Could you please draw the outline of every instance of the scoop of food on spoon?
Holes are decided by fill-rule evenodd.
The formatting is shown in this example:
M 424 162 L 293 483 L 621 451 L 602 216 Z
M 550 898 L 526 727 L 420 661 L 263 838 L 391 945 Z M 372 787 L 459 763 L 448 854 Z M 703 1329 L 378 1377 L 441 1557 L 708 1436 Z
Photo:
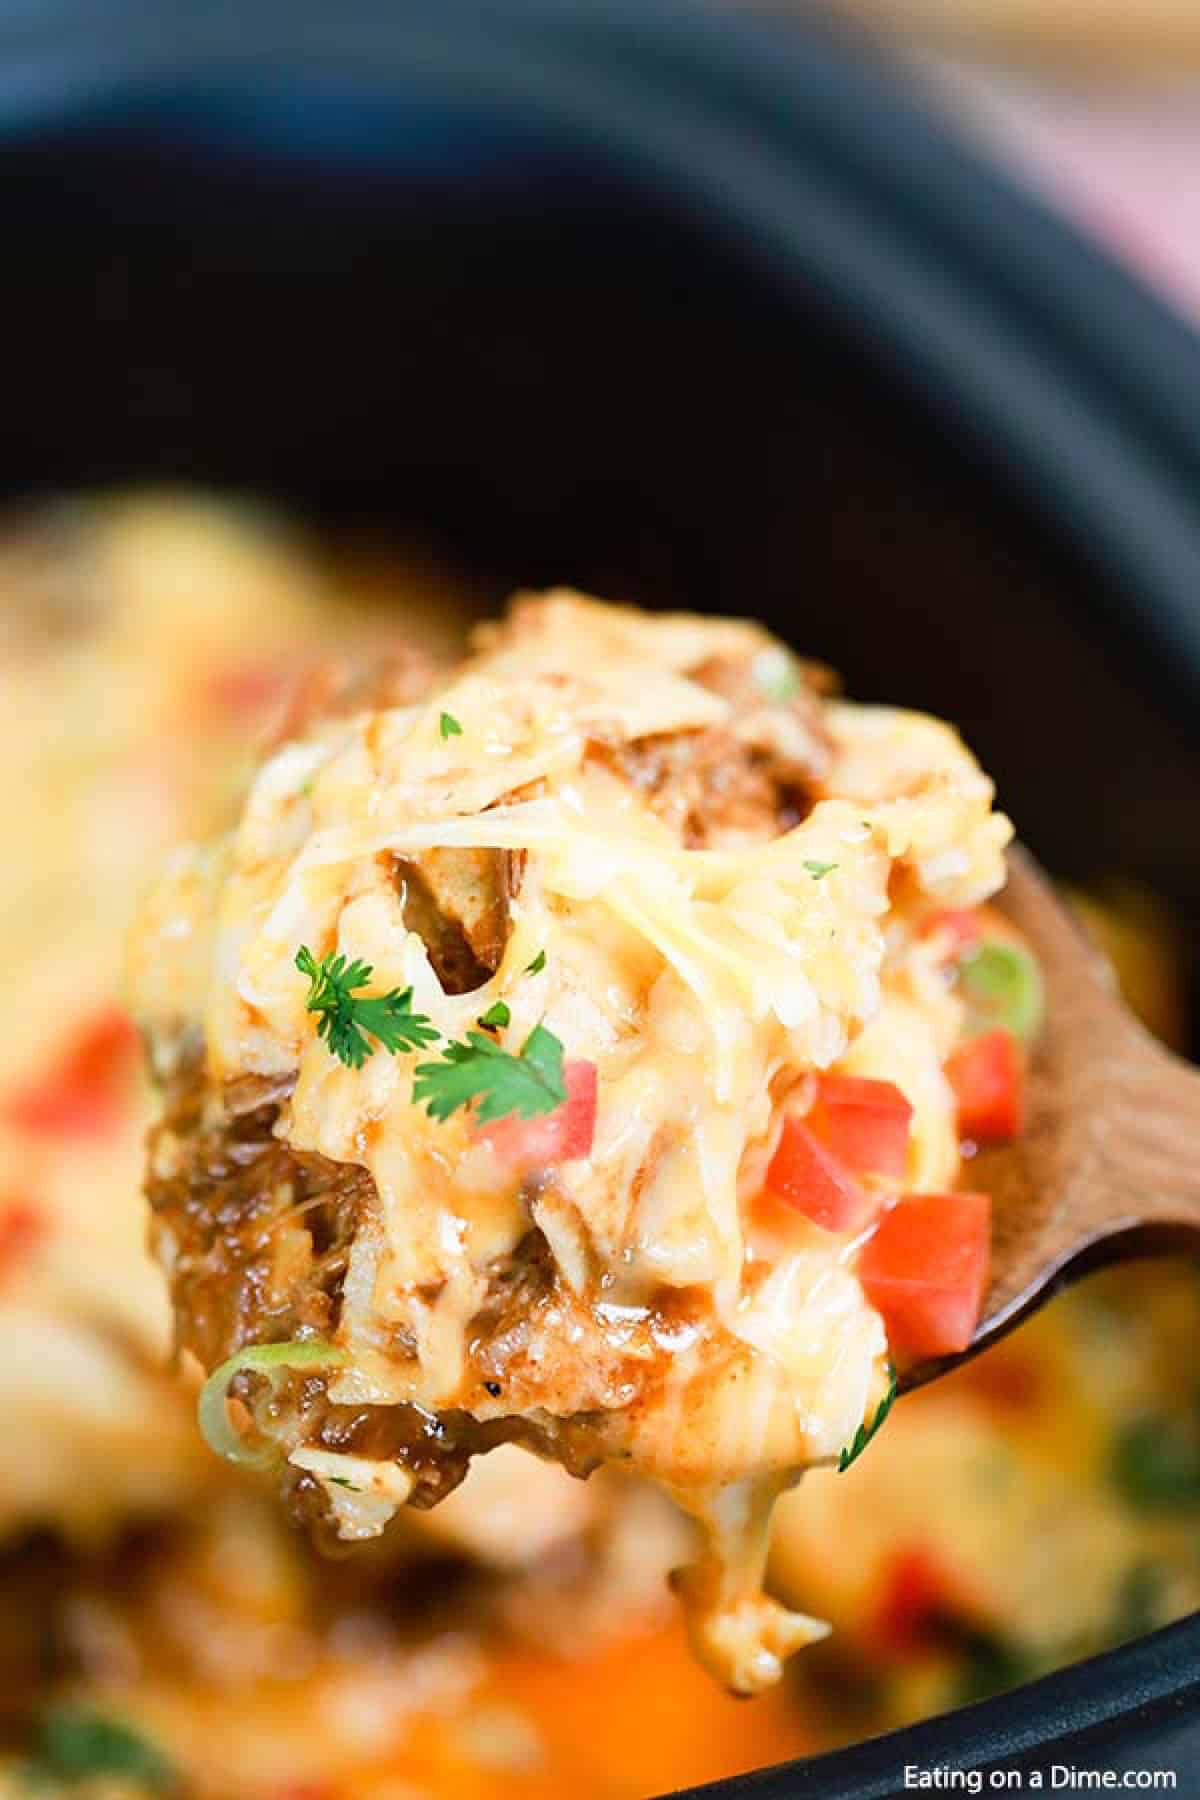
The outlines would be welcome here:
M 977 1153 L 969 1185 L 992 1196 L 993 1236 L 990 1284 L 974 1336 L 963 1353 L 913 1363 L 900 1371 L 899 1390 L 913 1388 L 978 1353 L 1075 1278 L 1106 1263 L 1200 1245 L 1200 1074 L 1161 1046 L 1124 1007 L 1108 964 L 1055 893 L 1030 854 L 1018 847 L 1009 852 L 1009 882 L 997 905 L 1036 951 L 1045 988 L 1045 1018 L 1032 1056 L 1026 1127 L 1013 1144 Z

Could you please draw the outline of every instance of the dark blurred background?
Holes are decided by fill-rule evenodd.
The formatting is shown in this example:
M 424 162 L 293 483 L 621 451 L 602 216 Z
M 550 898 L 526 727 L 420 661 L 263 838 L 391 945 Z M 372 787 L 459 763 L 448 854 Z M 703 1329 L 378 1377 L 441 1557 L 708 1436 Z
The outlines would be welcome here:
M 1191 0 L 834 0 L 838 10 L 929 78 L 951 109 L 999 155 L 1096 234 L 1190 315 L 1200 312 L 1200 8 Z M 805 6 L 767 0 L 762 10 L 799 17 Z

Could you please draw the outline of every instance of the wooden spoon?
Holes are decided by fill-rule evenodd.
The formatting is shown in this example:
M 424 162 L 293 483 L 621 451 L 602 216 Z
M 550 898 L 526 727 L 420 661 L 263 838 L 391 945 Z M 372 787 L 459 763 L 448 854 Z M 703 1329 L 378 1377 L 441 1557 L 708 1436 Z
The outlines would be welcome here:
M 901 1388 L 919 1385 L 986 1347 L 1072 1280 L 1106 1263 L 1200 1245 L 1200 1073 L 1164 1049 L 1132 1016 L 1120 1000 L 1111 968 L 1061 902 L 1029 853 L 1015 847 L 1009 854 L 1009 882 L 998 904 L 1038 953 L 1045 985 L 1046 1019 L 1031 1062 L 1028 1125 L 1013 1146 L 981 1153 L 965 1167 L 962 1185 L 993 1196 L 992 1279 L 974 1338 L 966 1353 L 922 1363 L 902 1372 Z

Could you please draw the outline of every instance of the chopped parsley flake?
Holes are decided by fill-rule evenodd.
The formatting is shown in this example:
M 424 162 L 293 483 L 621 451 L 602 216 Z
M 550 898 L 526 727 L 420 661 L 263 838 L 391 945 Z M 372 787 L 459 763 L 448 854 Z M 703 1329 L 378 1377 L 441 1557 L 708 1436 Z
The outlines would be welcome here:
M 443 740 L 456 736 L 463 735 L 463 728 L 457 719 L 447 712 L 441 711 L 439 721 L 439 731 Z
M 563 1073 L 563 1047 L 559 1039 L 542 1025 L 535 1026 L 516 1056 L 479 1031 L 469 1031 L 464 1042 L 453 1041 L 446 1045 L 439 1060 L 416 1065 L 413 1095 L 416 1104 L 425 1104 L 432 1119 L 443 1122 L 458 1110 L 475 1102 L 478 1121 L 485 1124 L 512 1114 L 526 1119 L 552 1112 L 567 1099 Z
M 510 1023 L 511 1017 L 510 1007 L 503 1001 L 498 1001 L 479 1018 L 478 1022 L 480 1026 L 491 1029 L 505 1027 Z
M 525 973 L 532 974 L 538 974 L 546 967 L 546 954 L 544 949 L 539 951 L 532 961 L 526 966 Z
M 889 1385 L 871 1421 L 860 1424 L 850 1445 L 842 1449 L 838 1463 L 838 1472 L 845 1472 L 862 1453 L 885 1422 L 897 1397 L 898 1382 L 895 1369 L 889 1366 Z
M 412 1011 L 412 989 L 394 989 L 382 996 L 364 996 L 354 992 L 371 982 L 372 966 L 357 960 L 348 964 L 345 956 L 328 954 L 318 962 L 306 945 L 296 955 L 295 966 L 311 983 L 305 1009 L 318 1015 L 317 1031 L 333 1055 L 347 1066 L 358 1070 L 374 1052 L 375 1040 L 391 1054 L 401 1049 L 412 1050 L 436 1041 L 439 1034 L 427 1017 Z
M 802 867 L 817 881 L 838 867 L 836 863 L 813 860 L 805 860 Z

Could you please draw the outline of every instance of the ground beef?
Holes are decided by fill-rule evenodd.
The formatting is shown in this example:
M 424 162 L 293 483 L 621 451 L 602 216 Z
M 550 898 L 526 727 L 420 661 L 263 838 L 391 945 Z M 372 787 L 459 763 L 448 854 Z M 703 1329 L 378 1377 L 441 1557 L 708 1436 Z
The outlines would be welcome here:
M 169 1271 L 178 1345 L 191 1351 L 209 1372 L 244 1345 L 334 1334 L 350 1243 L 377 1202 L 375 1184 L 365 1169 L 294 1150 L 274 1135 L 274 1125 L 292 1082 L 248 1076 L 215 1091 L 194 1043 L 177 1056 L 165 1083 L 164 1116 L 151 1132 L 147 1192 L 151 1207 L 153 1247 Z M 400 1462 L 417 1477 L 410 1506 L 431 1508 L 463 1480 L 471 1457 L 511 1441 L 556 1460 L 577 1474 L 587 1474 L 602 1460 L 589 1417 L 476 1419 L 466 1410 L 434 1415 L 415 1405 L 345 1406 L 329 1400 L 325 1375 L 312 1373 L 281 1385 L 279 1404 L 304 1442 L 335 1451 Z M 492 1292 L 470 1336 L 481 1388 L 490 1377 L 496 1352 L 520 1316 L 539 1318 L 556 1290 L 552 1259 L 540 1233 L 534 1233 L 492 1272 Z M 322 1485 L 301 1470 L 286 1469 L 282 1488 L 290 1509 L 324 1549 L 336 1549 Z M 235 1378 L 233 1393 L 250 1400 L 261 1378 L 249 1372 Z
M 450 993 L 467 993 L 483 985 L 500 963 L 510 929 L 510 902 L 519 887 L 523 858 L 516 854 L 488 849 L 436 848 L 414 858 L 393 858 L 405 925 L 421 937 L 442 987 Z
M 821 699 L 832 678 L 818 665 L 795 662 L 797 691 L 788 701 L 772 701 L 764 692 L 749 658 L 721 657 L 690 671 L 691 678 L 727 699 L 731 709 L 727 720 L 708 729 L 657 735 L 615 746 L 598 741 L 590 753 L 630 783 L 688 848 L 707 848 L 774 837 L 800 823 L 814 805 L 831 760 L 832 746 L 822 718 Z
M 44 1533 L 17 1541 L 0 1551 L 0 1587 L 5 1599 L 0 1611 L 0 1748 L 4 1747 L 10 1731 L 22 1725 L 45 1685 L 73 1670 L 64 1628 L 64 1614 L 77 1574 L 74 1560 L 64 1546 Z
M 147 1191 L 151 1209 L 152 1246 L 170 1273 L 178 1342 L 210 1369 L 245 1344 L 329 1333 L 336 1322 L 348 1250 L 375 1189 L 364 1169 L 293 1150 L 274 1136 L 274 1125 L 292 1082 L 245 1078 L 216 1093 L 207 1080 L 198 1048 L 191 1046 L 166 1083 L 163 1116 L 150 1134 Z
M 710 848 L 729 841 L 730 836 L 758 839 L 773 836 L 805 816 L 789 794 L 785 795 L 758 756 L 743 754 L 728 732 L 716 728 L 704 731 L 655 736 L 611 750 L 601 747 L 596 754 L 641 793 L 651 808 L 688 848 Z

